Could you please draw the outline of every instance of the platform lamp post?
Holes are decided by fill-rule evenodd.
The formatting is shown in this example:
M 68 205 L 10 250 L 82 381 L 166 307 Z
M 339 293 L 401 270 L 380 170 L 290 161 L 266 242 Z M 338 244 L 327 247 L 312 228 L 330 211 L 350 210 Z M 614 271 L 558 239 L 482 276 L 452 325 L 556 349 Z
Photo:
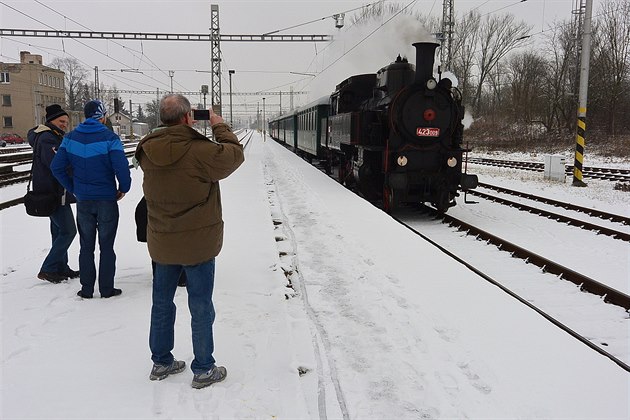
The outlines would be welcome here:
M 173 70 L 169 70 L 168 73 L 169 73 L 170 81 L 170 93 L 173 93 L 173 77 L 175 72 Z
M 233 112 L 232 105 L 232 76 L 235 72 L 235 70 L 228 70 L 229 76 L 229 88 L 230 108 L 230 126 L 234 127 L 233 126 L 233 115 L 232 110 Z

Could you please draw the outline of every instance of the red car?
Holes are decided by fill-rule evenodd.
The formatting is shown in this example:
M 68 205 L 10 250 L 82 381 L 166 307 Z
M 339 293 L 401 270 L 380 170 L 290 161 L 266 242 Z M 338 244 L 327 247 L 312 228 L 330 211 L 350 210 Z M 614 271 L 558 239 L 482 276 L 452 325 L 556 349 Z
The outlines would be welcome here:
M 6 142 L 6 144 L 20 144 L 24 143 L 24 139 L 22 137 L 15 133 L 4 133 L 0 135 L 0 140 Z

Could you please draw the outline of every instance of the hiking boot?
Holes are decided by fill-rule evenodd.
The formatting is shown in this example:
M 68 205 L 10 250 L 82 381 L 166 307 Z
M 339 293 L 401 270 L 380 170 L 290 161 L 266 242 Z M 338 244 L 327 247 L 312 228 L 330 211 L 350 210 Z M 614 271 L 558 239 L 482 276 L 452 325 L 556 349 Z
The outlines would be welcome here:
M 185 361 L 180 361 L 174 360 L 171 364 L 167 366 L 162 365 L 154 364 L 149 377 L 150 380 L 163 380 L 171 374 L 176 374 L 182 372 L 185 368 Z
M 122 294 L 122 291 L 123 290 L 114 288 L 110 294 L 105 295 L 101 295 L 101 298 L 108 298 L 120 295 Z
M 67 280 L 67 276 L 63 275 L 59 273 L 47 272 L 40 271 L 37 277 L 42 280 L 48 281 L 56 284 L 61 282 Z
M 199 374 L 195 374 L 192 381 L 192 387 L 196 389 L 200 389 L 208 386 L 214 383 L 223 381 L 226 378 L 227 374 L 226 368 L 222 366 L 214 366 L 212 369 L 205 373 Z
M 77 296 L 78 296 L 85 299 L 90 299 L 94 296 L 91 295 L 88 295 L 83 293 L 82 290 L 80 290 L 77 292 Z
M 80 271 L 76 270 L 77 271 L 69 269 L 68 270 L 63 272 L 58 274 L 62 274 L 60 275 L 65 276 L 70 279 L 79 278 L 80 276 Z

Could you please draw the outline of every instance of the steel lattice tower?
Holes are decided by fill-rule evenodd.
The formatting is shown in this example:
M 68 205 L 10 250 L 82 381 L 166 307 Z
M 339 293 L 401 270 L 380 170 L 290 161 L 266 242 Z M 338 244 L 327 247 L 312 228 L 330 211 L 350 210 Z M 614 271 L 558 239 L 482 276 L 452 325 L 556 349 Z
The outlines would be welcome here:
M 222 115 L 222 102 L 221 79 L 221 61 L 220 38 L 219 13 L 219 6 L 213 3 L 211 6 L 211 84 L 211 103 L 213 111 L 218 115 Z
M 454 0 L 443 0 L 443 9 L 442 26 L 441 30 L 442 34 L 440 56 L 442 70 L 449 70 L 451 65 L 452 57 L 453 30 L 454 26 Z

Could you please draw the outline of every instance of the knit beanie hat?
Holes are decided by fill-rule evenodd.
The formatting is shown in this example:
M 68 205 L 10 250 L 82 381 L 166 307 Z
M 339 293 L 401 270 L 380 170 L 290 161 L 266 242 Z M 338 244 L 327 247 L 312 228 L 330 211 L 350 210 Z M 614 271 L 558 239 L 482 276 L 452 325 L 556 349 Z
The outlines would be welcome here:
M 101 119 L 107 114 L 107 110 L 105 106 L 101 101 L 97 100 L 93 100 L 86 103 L 84 107 L 84 114 L 86 118 Z
M 60 105 L 56 104 L 53 104 L 46 107 L 46 121 L 47 123 L 59 117 L 64 115 L 68 116 L 67 112 L 62 109 Z

